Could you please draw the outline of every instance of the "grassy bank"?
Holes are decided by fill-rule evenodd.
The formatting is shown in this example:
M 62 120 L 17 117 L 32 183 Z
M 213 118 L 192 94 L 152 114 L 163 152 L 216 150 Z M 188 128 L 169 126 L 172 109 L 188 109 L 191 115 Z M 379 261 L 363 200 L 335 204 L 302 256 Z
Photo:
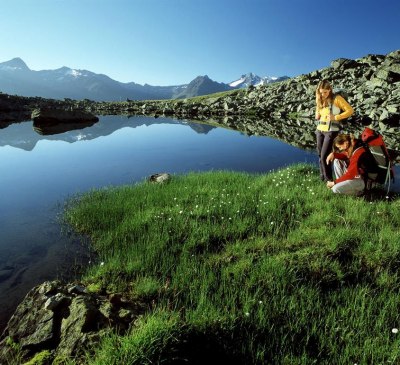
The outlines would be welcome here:
M 67 220 L 76 231 L 90 235 L 99 256 L 99 263 L 90 267 L 83 279 L 92 290 L 123 291 L 131 297 L 148 305 L 148 313 L 140 318 L 130 332 L 123 336 L 114 335 L 104 338 L 94 357 L 88 358 L 90 364 L 212 363 L 251 364 L 378 364 L 400 362 L 400 334 L 392 330 L 400 327 L 399 267 L 400 263 L 400 204 L 399 200 L 370 202 L 360 198 L 336 196 L 327 190 L 312 166 L 299 165 L 265 175 L 254 175 L 226 172 L 214 172 L 173 177 L 171 183 L 160 185 L 147 183 L 90 192 L 71 204 L 66 213 Z

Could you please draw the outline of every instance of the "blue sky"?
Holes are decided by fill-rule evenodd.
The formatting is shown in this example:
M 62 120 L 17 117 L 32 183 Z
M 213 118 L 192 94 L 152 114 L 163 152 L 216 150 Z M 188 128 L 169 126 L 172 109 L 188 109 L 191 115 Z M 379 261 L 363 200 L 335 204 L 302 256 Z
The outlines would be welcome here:
M 332 60 L 343 57 L 355 59 L 370 54 L 386 54 L 400 48 L 400 0 L 337 0 L 331 1 L 299 0 L 0 0 L 0 63 L 20 56 L 32 70 L 54 69 L 66 66 L 105 74 L 118 81 L 157 85 L 174 85 L 188 83 L 198 75 L 207 75 L 217 82 L 230 82 L 239 78 L 241 74 L 252 72 L 262 76 L 295 76 L 329 66 Z

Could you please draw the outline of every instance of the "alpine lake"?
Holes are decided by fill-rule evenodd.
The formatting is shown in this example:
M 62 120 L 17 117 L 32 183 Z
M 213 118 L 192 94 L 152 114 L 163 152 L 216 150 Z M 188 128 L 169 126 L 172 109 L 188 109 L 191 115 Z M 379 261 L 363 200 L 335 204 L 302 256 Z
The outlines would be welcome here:
M 62 215 L 66 202 L 78 194 L 98 188 L 143 182 L 151 175 L 157 173 L 183 174 L 193 171 L 226 170 L 254 173 L 264 173 L 297 163 L 309 163 L 317 165 L 318 157 L 314 148 L 302 148 L 267 132 L 254 134 L 224 127 L 208 120 L 200 122 L 159 117 L 132 116 L 102 116 L 97 123 L 88 126 L 78 125 L 65 125 L 38 127 L 31 121 L 0 125 L 0 334 L 18 304 L 30 289 L 46 280 L 61 279 L 72 280 L 78 277 L 81 271 L 94 261 L 87 240 L 76 236 L 62 223 Z M 400 183 L 391 186 L 391 191 L 400 191 Z

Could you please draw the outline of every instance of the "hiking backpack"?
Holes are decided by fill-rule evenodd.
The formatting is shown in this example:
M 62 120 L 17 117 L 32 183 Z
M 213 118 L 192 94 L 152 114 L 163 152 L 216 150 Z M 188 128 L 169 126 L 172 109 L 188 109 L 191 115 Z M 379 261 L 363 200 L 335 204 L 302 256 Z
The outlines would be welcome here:
M 389 190 L 391 181 L 394 181 L 394 173 L 393 162 L 391 159 L 384 141 L 383 136 L 379 133 L 368 127 L 366 127 L 362 133 L 360 139 L 362 140 L 364 148 L 370 153 L 373 158 L 371 159 L 373 164 L 375 165 L 373 169 L 370 169 L 374 172 L 368 172 L 368 179 L 374 183 L 376 183 L 384 185 L 388 184 L 388 192 Z
M 334 96 L 340 95 L 341 96 L 348 102 L 349 95 L 347 91 L 344 89 L 339 88 L 335 88 L 334 90 L 333 88 L 333 92 Z
M 336 89 L 333 89 L 333 100 L 331 105 L 330 106 L 330 110 L 332 114 L 334 114 L 334 110 L 333 107 L 336 96 L 340 96 L 343 97 L 348 103 L 348 99 L 349 95 L 345 89 L 338 88 L 334 88 Z M 333 122 L 338 124 L 340 130 L 344 130 L 343 129 L 347 124 L 348 119 L 344 119 L 339 122 Z M 338 107 L 339 113 L 341 112 L 339 108 Z

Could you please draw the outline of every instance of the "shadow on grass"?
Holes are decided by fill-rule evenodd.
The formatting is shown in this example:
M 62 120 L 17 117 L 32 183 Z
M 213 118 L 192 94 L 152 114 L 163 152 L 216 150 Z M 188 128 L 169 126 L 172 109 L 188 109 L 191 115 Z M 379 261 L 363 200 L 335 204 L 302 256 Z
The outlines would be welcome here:
M 364 193 L 363 197 L 366 201 L 370 202 L 385 201 L 389 201 L 389 202 L 397 200 L 400 198 L 400 193 L 393 192 L 389 192 L 385 189 L 381 187 L 374 187 L 370 189 L 369 189 Z
M 233 349 L 226 346 L 226 339 L 224 339 L 224 335 L 218 336 L 216 334 L 206 333 L 201 333 L 193 330 L 186 333 L 184 337 L 179 340 L 179 343 L 175 344 L 174 348 L 169 348 L 161 357 L 163 360 L 163 364 L 172 364 L 176 365 L 183 364 L 201 365 L 205 364 L 212 365 L 222 364 L 239 365 L 246 364 L 246 359 L 241 356 L 238 351 L 233 351 Z

